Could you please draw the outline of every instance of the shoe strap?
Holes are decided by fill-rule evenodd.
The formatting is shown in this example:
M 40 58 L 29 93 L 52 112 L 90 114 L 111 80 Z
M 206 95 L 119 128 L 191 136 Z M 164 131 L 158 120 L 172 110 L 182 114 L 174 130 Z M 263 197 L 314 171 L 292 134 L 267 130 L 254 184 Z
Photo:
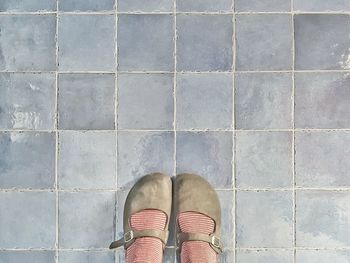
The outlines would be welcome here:
M 179 249 L 181 249 L 182 243 L 188 241 L 202 241 L 210 244 L 210 245 L 214 250 L 218 254 L 222 252 L 222 244 L 220 240 L 220 239 L 213 234 L 209 235 L 200 233 L 186 233 L 180 232 L 177 236 L 177 244 Z
M 112 242 L 109 248 L 114 249 L 123 246 L 124 246 L 126 250 L 135 240 L 135 239 L 145 237 L 151 237 L 156 238 L 161 240 L 164 245 L 166 245 L 168 239 L 169 233 L 169 231 L 163 230 L 165 231 L 151 229 L 147 229 L 145 230 L 139 231 L 135 230 L 131 230 L 124 234 L 124 236 L 120 239 L 116 241 Z

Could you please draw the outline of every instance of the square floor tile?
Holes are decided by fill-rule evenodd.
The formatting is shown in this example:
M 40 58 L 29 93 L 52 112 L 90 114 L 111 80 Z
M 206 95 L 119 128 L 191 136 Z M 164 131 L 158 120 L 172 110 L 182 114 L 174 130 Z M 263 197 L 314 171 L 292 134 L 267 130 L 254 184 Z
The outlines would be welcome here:
M 349 178 L 350 163 L 347 157 L 350 153 L 350 132 L 333 131 L 331 132 L 297 132 L 296 135 L 295 142 L 296 146 L 295 153 L 296 184 L 301 187 L 350 187 L 350 176 Z
M 7 12 L 31 12 L 50 11 L 55 11 L 56 9 L 56 0 L 48 0 L 44 1 L 40 0 L 2 0 L 0 3 L 0 12 L 4 11 Z
M 295 65 L 297 70 L 323 70 L 350 69 L 349 55 L 350 41 L 350 17 L 345 14 L 332 15 L 320 14 L 308 14 L 306 15 L 297 15 L 294 17 L 295 21 L 295 48 L 296 52 L 295 57 Z
M 0 63 L 0 70 L 17 71 L 24 71 L 37 70 L 48 71 L 56 69 L 56 45 L 55 41 L 56 27 L 56 15 L 5 15 L 0 17 L 0 27 L 1 31 L 0 40 L 0 52 L 1 56 Z
M 177 146 L 176 153 L 177 173 L 194 173 L 204 177 L 212 185 L 216 188 L 223 188 L 232 189 L 232 149 L 233 145 L 232 132 L 177 132 Z
M 257 251 L 251 250 L 238 250 L 237 253 L 236 259 L 236 263 L 293 263 L 293 251 L 283 250 L 255 250 Z
M 84 263 L 91 262 L 110 263 L 115 263 L 115 261 L 114 252 L 96 251 L 60 251 L 59 253 L 58 262 L 61 263 Z
M 176 7 L 177 7 L 177 11 L 182 12 L 228 12 L 232 11 L 232 0 L 218 0 L 214 1 L 208 0 L 177 0 Z
M 293 204 L 292 200 L 293 194 L 291 191 L 270 191 L 257 192 L 249 191 L 244 192 L 239 191 L 236 196 L 237 200 L 236 211 L 236 223 L 237 243 L 238 247 L 271 247 L 276 248 L 291 247 L 293 244 Z
M 55 263 L 55 251 L 0 251 L 0 262 L 7 263 L 25 263 L 29 262 L 42 263 Z
M 291 1 L 289 0 L 235 0 L 235 11 L 238 12 L 252 12 L 250 11 L 257 12 L 287 12 L 291 10 Z
M 61 129 L 93 129 L 97 130 L 110 129 L 114 129 L 115 115 L 114 97 L 115 93 L 115 78 L 114 74 L 60 74 L 58 81 L 59 90 L 58 97 L 59 127 Z
M 43 73 L 39 74 L 21 73 L 0 73 L 0 128 L 7 129 L 54 129 L 56 117 L 56 104 L 55 99 L 56 95 L 55 74 L 49 74 Z
M 114 237 L 114 233 L 115 203 L 115 192 L 61 192 L 59 195 L 59 248 L 107 248 Z
M 177 77 L 176 99 L 177 105 L 177 110 L 176 114 L 177 118 L 176 123 L 178 129 L 228 129 L 232 128 L 233 83 L 231 74 L 209 74 L 178 74 Z
M 114 9 L 115 1 L 117 0 L 101 0 L 97 1 L 93 0 L 58 0 L 59 6 L 59 10 L 62 11 L 70 12 L 77 11 L 85 11 L 83 12 L 93 11 L 97 12 L 104 11 L 113 11 Z
M 244 74 L 237 74 L 235 80 L 235 123 L 237 129 L 285 129 L 292 128 L 292 111 L 293 107 L 292 100 L 292 75 L 288 73 L 246 73 Z
M 292 145 L 293 137 L 292 132 L 237 132 L 235 137 L 236 169 L 236 186 L 242 188 L 269 188 L 292 187 L 293 169 L 293 149 Z
M 59 135 L 59 150 L 58 165 L 59 187 L 62 189 L 70 189 L 74 188 L 87 189 L 92 189 L 96 188 L 101 189 L 114 189 L 116 182 L 116 136 L 115 132 L 61 132 Z
M 292 15 L 276 14 L 263 15 L 259 14 L 257 15 L 236 15 L 236 37 L 237 51 L 236 70 L 243 70 L 251 71 L 258 70 L 290 70 L 292 67 L 292 48 L 293 44 L 292 31 Z
M 179 14 L 177 17 L 177 70 L 184 71 L 228 71 L 232 70 L 233 53 L 232 46 L 233 46 L 232 39 L 233 30 L 232 15 L 195 15 Z
M 52 192 L 0 192 L 0 211 L 7 211 L 2 213 L 0 219 L 0 247 L 6 249 L 23 248 L 21 249 L 38 248 L 53 249 L 55 244 L 56 228 L 56 221 L 55 194 Z
M 53 188 L 55 181 L 55 133 L 41 133 L 27 132 L 23 133 L 13 132 L 4 132 L 0 134 L 0 188 L 32 188 L 36 189 Z
M 350 9 L 350 1 L 346 0 L 331 0 L 333 1 L 325 0 L 307 0 L 309 1 L 301 0 L 294 0 L 294 11 L 309 12 L 315 12 L 336 11 L 349 11 Z
M 217 193 L 220 201 L 222 214 L 221 213 L 222 218 L 221 227 L 221 240 L 224 245 L 224 249 L 228 249 L 233 248 L 234 244 L 233 235 L 234 237 L 234 224 L 233 226 L 235 216 L 234 213 L 234 206 L 233 208 L 234 201 L 234 192 L 232 191 L 220 191 L 220 189 Z
M 350 262 L 350 252 L 346 250 L 342 251 L 341 250 L 337 251 L 327 250 L 297 250 L 296 257 L 297 262 L 308 263 L 330 263 L 328 262 L 337 263 L 341 263 Z
M 350 73 L 296 73 L 295 78 L 295 124 L 297 128 L 350 128 L 350 103 L 349 105 L 350 97 Z
M 326 248 L 347 247 L 350 245 L 350 193 L 348 192 L 316 191 L 298 191 L 296 201 L 296 243 L 297 247 L 328 247 Z
M 173 12 L 174 2 L 173 0 L 118 0 L 118 11 L 123 12 Z
M 118 129 L 173 129 L 174 104 L 173 89 L 174 91 L 173 74 L 118 74 Z
M 67 71 L 82 71 L 86 70 L 95 71 L 113 71 L 115 67 L 115 15 L 60 15 L 58 29 L 59 35 L 58 39 L 59 51 L 58 55 L 59 63 L 59 69 Z
M 118 132 L 118 188 L 131 188 L 138 179 L 147 174 L 155 172 L 160 172 L 168 175 L 172 175 L 174 170 L 174 134 L 171 132 Z
M 171 15 L 119 15 L 118 20 L 118 69 L 122 71 L 170 71 L 174 69 L 174 17 Z

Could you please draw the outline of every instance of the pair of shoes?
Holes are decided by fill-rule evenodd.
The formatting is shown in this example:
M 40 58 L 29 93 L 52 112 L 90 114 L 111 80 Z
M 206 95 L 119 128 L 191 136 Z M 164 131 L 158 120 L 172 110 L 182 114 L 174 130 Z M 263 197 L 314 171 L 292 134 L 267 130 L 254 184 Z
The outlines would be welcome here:
M 124 207 L 124 219 L 123 217 L 124 237 L 111 243 L 110 250 L 122 246 L 126 249 L 127 258 L 126 262 L 139 262 L 136 260 L 128 260 L 128 256 L 136 258 L 135 253 L 141 255 L 140 262 L 161 262 L 163 251 L 168 239 L 169 233 L 168 229 L 171 216 L 172 207 L 176 217 L 176 239 L 179 256 L 181 256 L 181 262 L 217 262 L 217 256 L 222 250 L 222 245 L 220 241 L 221 213 L 220 205 L 218 197 L 215 191 L 209 183 L 200 176 L 192 174 L 181 174 L 176 176 L 173 184 L 170 177 L 160 173 L 154 173 L 145 176 L 138 181 L 130 191 L 127 197 Z M 147 244 L 142 246 L 147 250 L 154 249 L 158 249 L 158 251 L 152 255 L 154 261 L 142 261 L 142 255 L 147 254 L 145 249 L 135 252 L 137 244 Z M 157 241 L 160 245 L 156 246 L 156 242 L 152 242 L 153 246 L 148 245 L 150 241 Z M 196 257 L 196 261 L 192 260 Z

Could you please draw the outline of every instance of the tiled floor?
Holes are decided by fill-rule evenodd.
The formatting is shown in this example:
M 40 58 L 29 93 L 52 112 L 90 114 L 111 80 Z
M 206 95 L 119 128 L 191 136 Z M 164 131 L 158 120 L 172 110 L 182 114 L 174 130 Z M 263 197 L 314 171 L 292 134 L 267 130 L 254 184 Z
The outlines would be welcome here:
M 350 263 L 350 0 L 234 0 L 126 0 L 30 0 L 0 0 L 0 263 L 81 263 L 92 262 L 111 263 L 124 262 L 122 249 L 114 253 L 107 250 L 110 241 L 122 234 L 122 209 L 127 192 L 136 180 L 146 173 L 159 171 L 172 175 L 183 172 L 195 172 L 207 178 L 218 191 L 223 207 L 223 240 L 226 246 L 221 263 Z M 166 263 L 176 261 L 173 234 L 166 250 Z

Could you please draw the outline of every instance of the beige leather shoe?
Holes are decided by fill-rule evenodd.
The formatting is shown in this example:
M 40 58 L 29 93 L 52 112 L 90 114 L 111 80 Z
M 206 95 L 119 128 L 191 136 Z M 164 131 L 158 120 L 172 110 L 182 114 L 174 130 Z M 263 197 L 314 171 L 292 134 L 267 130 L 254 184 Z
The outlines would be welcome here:
M 222 252 L 222 245 L 220 239 L 221 217 L 221 212 L 220 203 L 216 192 L 208 182 L 200 176 L 192 174 L 181 174 L 176 176 L 174 191 L 174 212 L 176 217 L 177 231 L 176 237 L 177 241 L 178 253 L 181 249 L 182 243 L 186 241 L 203 241 L 209 243 L 212 248 L 218 253 Z M 209 217 L 215 222 L 215 228 L 213 233 L 209 235 L 198 233 L 185 233 L 181 232 L 177 219 L 179 214 L 185 212 L 193 212 L 200 213 Z
M 169 176 L 159 173 L 154 173 L 145 176 L 138 181 L 129 192 L 124 207 L 124 216 L 123 221 L 124 233 L 124 237 L 111 243 L 110 248 L 111 249 L 117 248 L 124 245 L 126 250 L 137 238 L 146 237 L 154 237 L 160 239 L 165 245 L 167 242 L 169 234 L 168 230 L 171 213 L 172 199 L 172 182 Z M 136 231 L 131 228 L 130 221 L 131 216 L 136 213 L 147 209 L 151 209 L 163 211 L 167 216 L 167 223 L 164 231 L 156 230 L 150 230 Z

